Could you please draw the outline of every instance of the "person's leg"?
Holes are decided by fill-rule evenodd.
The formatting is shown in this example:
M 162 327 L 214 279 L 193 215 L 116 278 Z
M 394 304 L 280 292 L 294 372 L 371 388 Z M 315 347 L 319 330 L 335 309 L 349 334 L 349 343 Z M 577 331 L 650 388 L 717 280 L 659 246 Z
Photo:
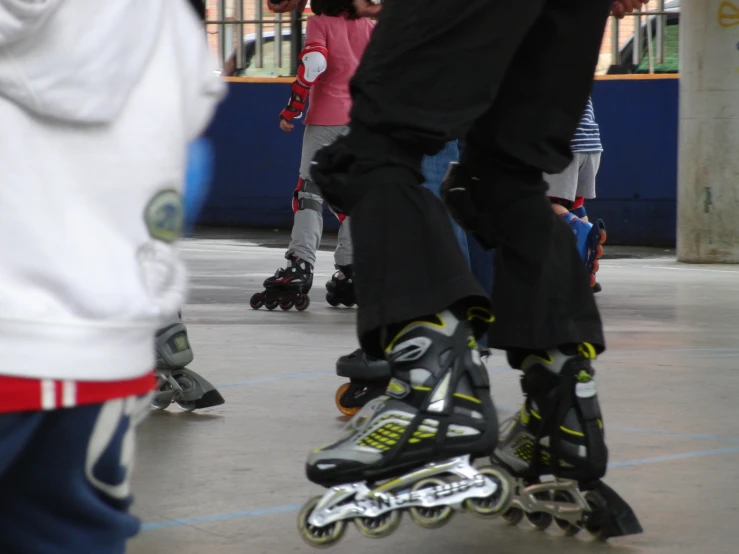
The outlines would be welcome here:
M 441 184 L 449 168 L 450 164 L 459 160 L 459 150 L 457 141 L 450 141 L 444 146 L 440 152 L 432 156 L 425 156 L 422 161 L 421 168 L 424 179 L 423 187 L 432 192 L 437 198 L 441 199 Z M 468 266 L 471 267 L 468 243 L 467 238 L 467 234 L 456 222 L 452 220 L 452 226 L 458 243 Z
M 299 180 L 293 196 L 294 221 L 291 233 L 291 240 L 285 255 L 288 262 L 284 268 L 278 268 L 273 276 L 267 278 L 263 284 L 265 291 L 256 293 L 250 298 L 250 305 L 254 310 L 266 306 L 270 311 L 279 305 L 283 309 L 290 310 L 294 305 L 300 312 L 310 305 L 308 295 L 313 283 L 313 271 L 316 261 L 316 254 L 320 245 L 323 228 L 323 201 L 319 188 L 310 180 L 310 168 L 316 151 L 335 140 L 346 131 L 346 126 L 320 126 L 308 125 L 305 129 L 302 149 Z
M 351 237 L 351 219 L 342 214 L 336 214 L 340 222 L 337 245 L 334 255 L 335 266 L 337 270 L 326 284 L 327 293 L 326 300 L 332 306 L 337 307 L 341 304 L 347 307 L 353 307 L 356 303 L 354 271 L 353 266 L 353 247 Z
M 295 190 L 293 200 L 294 222 L 291 233 L 291 240 L 285 258 L 295 257 L 303 259 L 314 266 L 316 262 L 316 253 L 320 245 L 323 228 L 323 201 L 318 188 L 310 179 L 310 167 L 316 152 L 325 145 L 334 142 L 346 128 L 342 126 L 319 126 L 309 125 L 305 127 L 302 149 L 298 185 Z
M 550 0 L 509 70 L 491 110 L 475 124 L 467 138 L 466 150 L 456 178 L 444 190 L 447 200 L 468 223 L 496 251 L 493 308 L 496 319 L 490 328 L 489 340 L 492 347 L 507 350 L 510 365 L 523 371 L 522 387 L 527 399 L 513 422 L 506 425 L 494 458 L 522 479 L 547 472 L 572 480 L 597 482 L 605 474 L 608 457 L 591 362 L 605 347 L 601 320 L 569 226 L 552 209 L 542 171 L 558 174 L 571 162 L 570 142 L 588 98 L 609 2 Z M 603 504 L 611 503 L 618 515 L 608 514 L 607 537 L 642 532 L 632 510 L 606 486 L 597 491 Z M 580 494 L 573 485 L 568 495 Z
M 134 536 L 140 528 L 140 521 L 128 512 L 132 501 L 130 481 L 135 449 L 136 426 L 148 411 L 148 399 L 133 397 L 99 404 L 45 412 L 0 415 L 0 442 L 3 446 L 0 456 L 0 519 L 3 523 L 3 531 L 0 535 L 0 552 L 32 552 L 36 554 L 77 554 L 85 552 L 100 554 L 124 554 L 126 540 Z
M 311 175 L 328 203 L 351 217 L 358 300 L 358 331 L 360 344 L 369 355 L 388 357 L 393 378 L 384 397 L 372 409 L 372 423 L 356 427 L 353 435 L 311 453 L 306 468 L 309 480 L 324 485 L 377 479 L 398 474 L 411 466 L 462 455 L 483 456 L 489 454 L 497 439 L 497 417 L 490 397 L 488 377 L 474 343 L 490 320 L 488 296 L 470 273 L 456 239 L 445 206 L 430 192 L 422 188 L 421 162 L 423 155 L 433 155 L 462 133 L 489 107 L 492 96 L 519 44 L 538 15 L 543 0 L 529 2 L 474 0 L 461 4 L 435 0 L 391 0 L 384 4 L 384 11 L 352 83 L 354 101 L 349 134 L 317 153 Z M 485 481 L 487 494 L 500 493 L 501 481 Z M 301 527 L 307 540 L 332 541 L 309 535 L 313 522 Z M 479 60 L 490 62 L 490 73 L 479 73 Z M 418 83 L 429 83 L 428 89 L 419 94 Z M 507 493 L 497 499 L 505 503 Z
M 545 0 L 526 2 L 476 0 L 459 5 L 446 2 L 414 0 L 409 3 L 392 0 L 384 4 L 383 13 L 351 85 L 354 100 L 349 134 L 317 154 L 312 175 L 327 201 L 352 216 L 358 303 L 358 332 L 361 346 L 372 356 L 382 356 L 381 331 L 389 325 L 404 323 L 422 315 L 437 313 L 458 302 L 484 307 L 490 305 L 487 296 L 467 270 L 443 205 L 431 194 L 417 185 L 422 182 L 421 163 L 423 156 L 437 154 L 448 142 L 463 134 L 487 109 L 516 49 L 536 18 Z M 414 279 L 408 279 L 405 271 L 389 269 L 414 267 Z M 490 63 L 488 73 L 478 71 L 481 58 Z M 419 82 L 433 84 L 419 94 Z M 398 48 L 398 37 L 403 36 L 404 47 Z

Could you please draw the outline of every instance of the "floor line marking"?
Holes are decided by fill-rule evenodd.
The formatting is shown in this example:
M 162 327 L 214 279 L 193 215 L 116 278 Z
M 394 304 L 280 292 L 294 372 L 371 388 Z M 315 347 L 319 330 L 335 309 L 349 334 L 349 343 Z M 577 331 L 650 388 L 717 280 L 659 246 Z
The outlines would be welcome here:
M 296 512 L 302 507 L 298 504 L 291 504 L 265 508 L 202 516 L 142 524 L 142 531 L 152 531 L 179 527 L 241 519 Z M 739 446 L 732 447 L 683 453 L 615 462 L 609 463 L 609 469 L 614 469 L 648 465 L 657 463 L 717 455 L 739 453 Z

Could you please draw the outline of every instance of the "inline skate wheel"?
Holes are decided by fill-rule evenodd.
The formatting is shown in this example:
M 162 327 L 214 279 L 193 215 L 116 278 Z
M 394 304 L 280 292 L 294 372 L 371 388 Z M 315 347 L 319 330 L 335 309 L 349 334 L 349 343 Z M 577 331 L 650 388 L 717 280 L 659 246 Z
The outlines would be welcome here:
M 308 521 L 314 509 L 322 497 L 316 496 L 307 502 L 300 511 L 298 517 L 298 529 L 301 536 L 309 545 L 319 548 L 325 548 L 333 545 L 339 541 L 343 535 L 346 529 L 346 521 L 338 521 L 322 527 L 312 526 Z
M 155 396 L 151 401 L 150 404 L 151 407 L 160 410 L 166 410 L 172 402 L 171 400 L 164 400 Z
M 279 302 L 279 306 L 283 311 L 287 311 L 291 309 L 294 305 L 294 301 L 291 299 L 284 299 Z
M 309 307 L 310 303 L 310 299 L 307 295 L 303 295 L 299 297 L 295 303 L 295 307 L 297 311 L 301 312 L 305 310 Z
M 598 244 L 596 248 L 596 259 L 600 259 L 602 258 L 604 254 L 604 250 L 602 245 Z
M 595 286 L 597 282 L 596 277 L 594 273 L 591 273 L 590 276 L 590 286 L 591 288 L 595 287 Z
M 340 302 L 336 300 L 335 294 L 329 291 L 326 295 L 326 299 L 327 303 L 333 307 L 338 307 L 340 304 Z
M 597 273 L 599 270 L 599 261 L 597 260 L 595 260 L 593 264 L 593 273 Z
M 422 507 L 412 506 L 409 510 L 412 520 L 421 527 L 428 529 L 436 529 L 441 527 L 448 523 L 455 512 L 450 506 Z M 411 492 L 416 492 L 426 488 L 432 488 L 447 485 L 445 481 L 435 478 L 430 478 L 419 481 L 411 487 Z
M 597 518 L 591 518 L 591 521 L 585 521 L 583 526 L 590 535 L 597 541 L 605 542 L 609 537 L 605 535 L 605 531 Z M 593 491 L 588 491 L 584 493 L 584 497 L 593 512 L 600 513 L 605 509 L 605 502 L 600 495 Z
M 250 300 L 250 307 L 256 310 L 260 309 L 264 304 L 264 297 L 263 293 L 255 293 Z
M 343 405 L 341 401 L 343 396 L 349 389 L 351 385 L 350 383 L 345 383 L 338 388 L 335 395 L 335 402 L 337 407 L 342 414 L 348 416 L 353 416 L 359 411 L 360 407 L 348 407 Z
M 526 512 L 525 514 L 527 519 L 537 530 L 544 531 L 550 526 L 553 520 L 553 516 L 547 513 L 541 512 Z M 535 498 L 542 500 L 548 500 L 552 498 L 551 493 L 541 493 L 535 494 Z
M 510 525 L 514 526 L 520 523 L 524 515 L 523 509 L 515 508 L 511 508 L 503 513 L 501 517 L 504 521 Z
M 506 477 L 499 471 L 490 467 L 486 467 L 479 470 L 484 476 L 491 480 L 497 485 L 497 489 L 492 495 L 482 498 L 470 498 L 464 501 L 464 507 L 471 513 L 479 518 L 490 519 L 498 517 L 508 506 L 512 498 L 510 483 Z
M 352 308 L 356 305 L 355 304 L 354 302 L 346 302 L 348 303 L 344 303 L 343 305 L 348 308 Z
M 175 401 L 176 405 L 182 410 L 186 412 L 191 412 L 195 410 L 196 408 L 196 402 L 194 401 Z
M 400 526 L 402 512 L 399 510 L 392 510 L 376 517 L 356 518 L 353 520 L 355 525 L 361 534 L 370 538 L 383 538 L 388 536 L 394 532 Z
M 566 536 L 574 536 L 581 531 L 582 528 L 565 520 L 555 518 L 554 520 L 556 525 L 560 528 Z M 565 491 L 557 491 L 554 496 L 554 501 L 563 503 L 574 504 L 574 499 L 571 494 Z
M 269 301 L 265 302 L 265 307 L 269 310 L 271 311 L 275 309 L 279 305 L 279 301 L 277 300 L 272 300 L 274 301 Z

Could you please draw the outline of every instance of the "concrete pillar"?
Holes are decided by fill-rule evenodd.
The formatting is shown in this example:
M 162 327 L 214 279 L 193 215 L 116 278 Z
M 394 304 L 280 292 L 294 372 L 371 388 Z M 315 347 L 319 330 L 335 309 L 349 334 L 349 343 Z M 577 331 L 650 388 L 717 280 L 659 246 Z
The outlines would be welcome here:
M 679 151 L 677 255 L 679 261 L 691 263 L 739 263 L 739 0 L 682 0 L 681 5 L 680 40 L 680 126 Z

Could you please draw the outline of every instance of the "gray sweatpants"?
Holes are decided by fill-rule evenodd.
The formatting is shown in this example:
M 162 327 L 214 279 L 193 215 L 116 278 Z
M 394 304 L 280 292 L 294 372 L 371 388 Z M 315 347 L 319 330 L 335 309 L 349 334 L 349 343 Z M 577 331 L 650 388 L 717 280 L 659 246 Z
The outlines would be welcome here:
M 588 200 L 596 197 L 596 176 L 600 165 L 601 153 L 590 153 L 574 152 L 572 163 L 562 172 L 558 174 L 545 174 L 544 178 L 549 187 L 547 196 L 570 201 L 574 201 L 576 197 L 583 197 Z
M 316 253 L 319 247 L 322 235 L 323 225 L 323 202 L 318 189 L 310 180 L 310 166 L 316 152 L 321 148 L 332 143 L 348 130 L 348 126 L 324 126 L 306 125 L 303 141 L 300 169 L 300 176 L 303 181 L 302 190 L 297 191 L 299 208 L 295 213 L 290 244 L 286 256 L 294 255 L 303 259 L 315 266 L 316 260 Z M 339 230 L 338 244 L 334 254 L 335 264 L 342 266 L 352 264 L 352 247 L 349 224 L 349 219 L 345 218 Z

